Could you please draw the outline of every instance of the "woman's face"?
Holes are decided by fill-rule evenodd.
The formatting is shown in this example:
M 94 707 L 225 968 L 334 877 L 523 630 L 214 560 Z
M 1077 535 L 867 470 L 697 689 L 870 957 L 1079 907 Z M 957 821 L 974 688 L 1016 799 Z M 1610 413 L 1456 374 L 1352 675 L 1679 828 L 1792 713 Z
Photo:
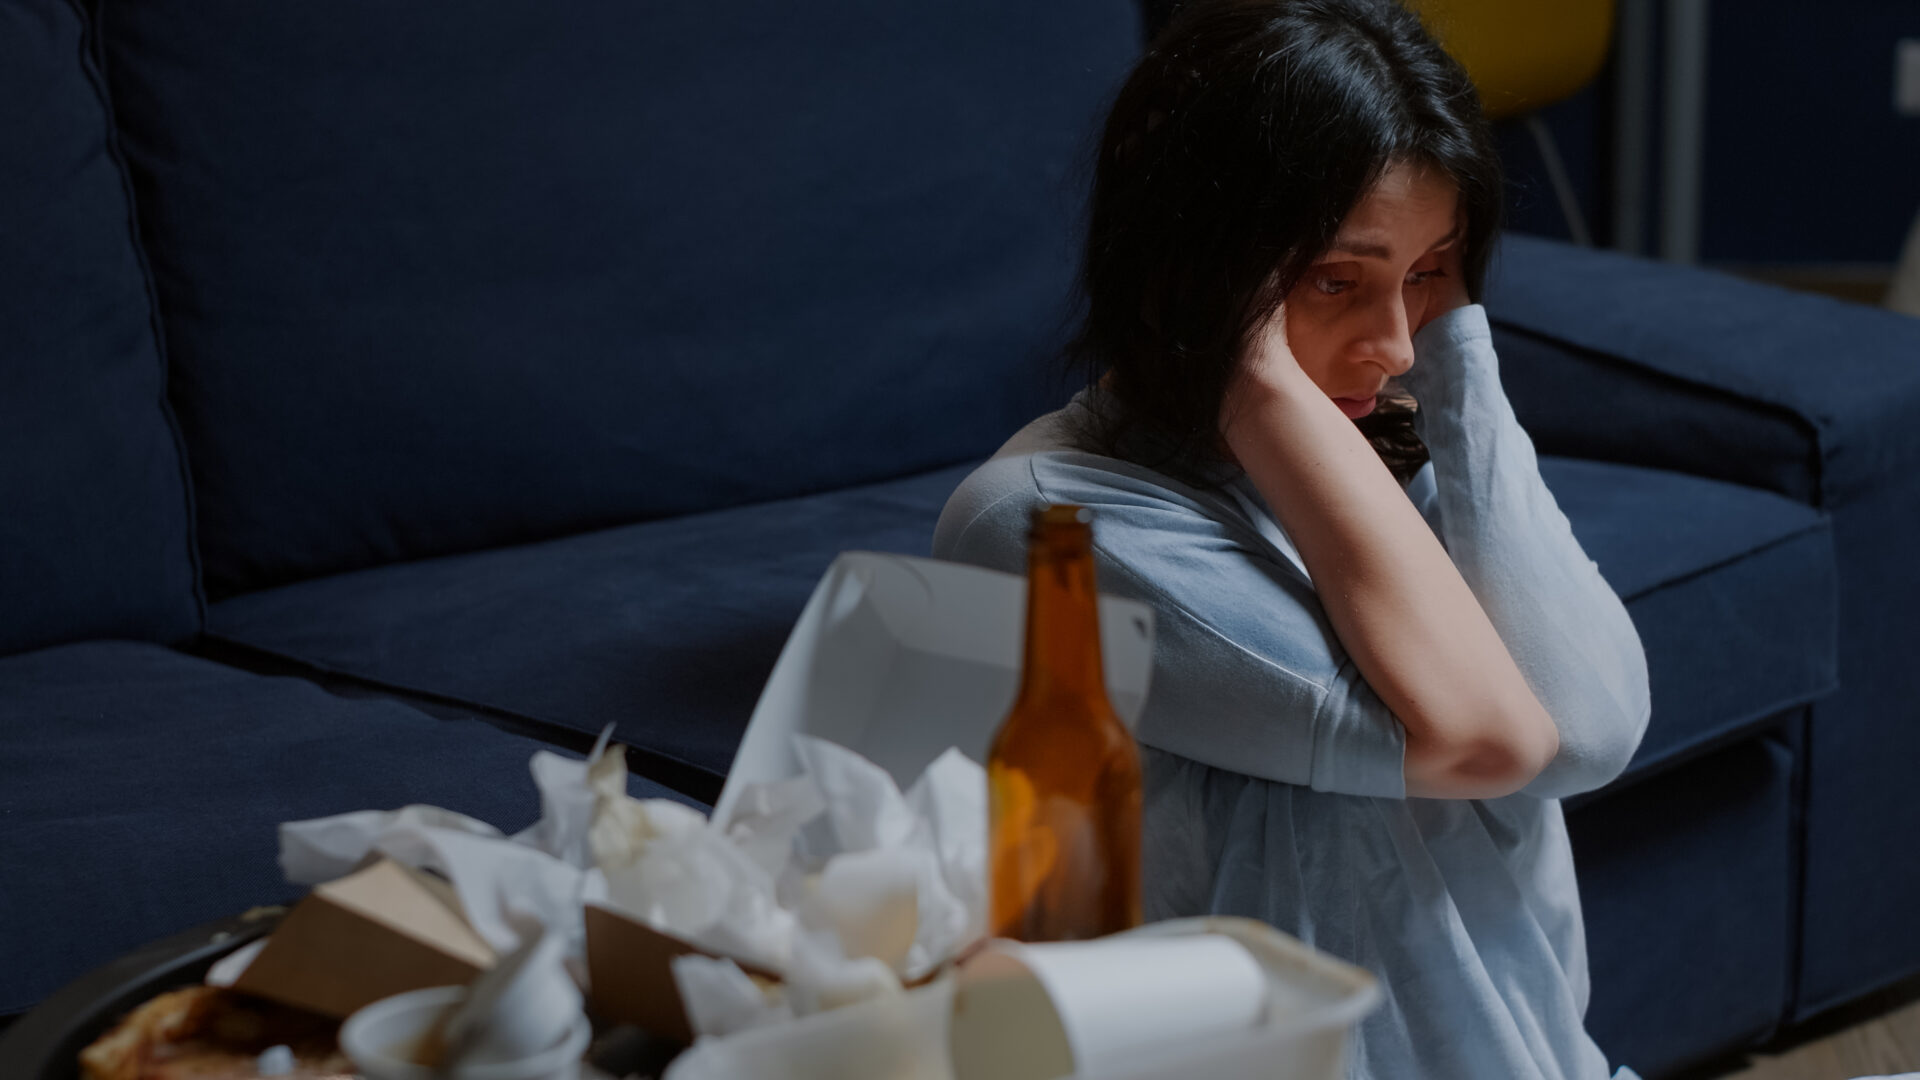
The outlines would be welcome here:
M 1411 336 L 1430 320 L 1464 300 L 1464 286 L 1458 279 L 1459 196 L 1453 184 L 1443 176 L 1417 166 L 1398 164 L 1389 169 L 1342 223 L 1334 242 L 1285 298 L 1286 330 L 1291 350 L 1306 375 L 1353 419 L 1371 412 L 1387 378 L 1404 374 L 1414 363 Z

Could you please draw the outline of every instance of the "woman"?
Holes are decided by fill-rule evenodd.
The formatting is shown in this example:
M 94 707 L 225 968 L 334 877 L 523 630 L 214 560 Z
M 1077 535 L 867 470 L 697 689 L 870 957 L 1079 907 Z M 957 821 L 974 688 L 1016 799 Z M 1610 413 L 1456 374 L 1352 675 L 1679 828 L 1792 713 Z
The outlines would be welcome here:
M 1164 32 L 1119 93 L 1100 144 L 1083 276 L 1088 308 L 1072 351 L 1098 378 L 1065 409 L 1031 423 L 952 495 L 935 534 L 937 556 L 1021 572 L 1030 510 L 1053 501 L 1092 506 L 1102 589 L 1147 600 L 1158 610 L 1156 671 L 1139 732 L 1146 770 L 1147 912 L 1153 919 L 1211 912 L 1256 916 L 1379 975 L 1386 1003 L 1361 1025 L 1349 1071 L 1358 1078 L 1604 1078 L 1606 1059 L 1584 1030 L 1588 980 L 1581 912 L 1559 797 L 1599 787 L 1625 769 L 1650 714 L 1644 653 L 1622 605 L 1572 536 L 1504 396 L 1477 292 L 1497 229 L 1500 169 L 1469 82 L 1411 16 L 1387 0 L 1198 0 Z M 1396 380 L 1413 402 L 1381 398 Z

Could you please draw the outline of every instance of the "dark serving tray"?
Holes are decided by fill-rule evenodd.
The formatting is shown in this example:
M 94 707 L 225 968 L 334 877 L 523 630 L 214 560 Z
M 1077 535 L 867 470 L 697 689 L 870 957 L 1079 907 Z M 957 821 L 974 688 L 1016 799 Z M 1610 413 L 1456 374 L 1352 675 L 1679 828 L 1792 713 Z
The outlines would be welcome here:
M 0 1076 L 12 1080 L 76 1080 L 79 1072 L 77 1058 L 80 1051 L 113 1026 L 127 1012 L 159 993 L 200 982 L 214 962 L 236 949 L 271 932 L 287 909 L 269 906 L 206 924 L 138 948 L 72 981 L 0 1032 Z
M 78 1080 L 78 1054 L 134 1008 L 162 992 L 203 982 L 208 969 L 220 958 L 271 932 L 288 909 L 268 906 L 189 930 L 143 946 L 72 981 L 0 1032 L 0 1080 Z M 586 1059 L 610 1076 L 657 1077 L 682 1049 L 679 1045 L 625 1025 L 598 1031 Z

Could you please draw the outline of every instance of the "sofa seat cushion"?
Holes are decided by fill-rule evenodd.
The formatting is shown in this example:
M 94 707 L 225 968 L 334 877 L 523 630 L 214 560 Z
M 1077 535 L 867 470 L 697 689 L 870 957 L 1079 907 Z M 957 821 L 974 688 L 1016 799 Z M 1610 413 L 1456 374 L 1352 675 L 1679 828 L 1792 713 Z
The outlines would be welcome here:
M 1632 782 L 1764 729 L 1781 711 L 1822 698 L 1837 686 L 1837 580 L 1829 517 L 1805 504 L 1758 489 L 1661 470 L 1573 459 L 1541 457 L 1541 472 L 1583 547 L 1624 600 L 1647 652 L 1653 712 L 1648 732 L 1620 784 Z
M 654 755 L 676 786 L 711 800 L 717 792 L 760 690 L 806 600 L 836 554 L 850 548 L 926 555 L 941 506 L 972 466 L 960 466 L 874 485 L 614 529 L 543 543 L 366 570 L 238 597 L 213 606 L 209 621 L 216 636 L 341 674 L 509 713 L 517 717 L 589 733 L 615 722 L 620 740 Z
M 621 738 L 654 755 L 679 787 L 712 799 L 767 676 L 804 601 L 836 553 L 850 548 L 926 554 L 939 509 L 968 468 L 964 466 L 870 486 L 593 533 L 558 541 L 362 571 L 227 600 L 209 612 L 215 634 L 337 674 L 587 732 L 615 722 Z M 1786 498 L 1738 486 L 1636 467 L 1546 458 L 1541 469 L 1589 554 L 1628 603 L 1649 654 L 1656 716 L 1633 770 L 1644 773 L 1751 730 L 1781 708 L 1819 696 L 1833 686 L 1833 572 L 1825 517 Z
M 277 864 L 277 825 L 284 821 L 420 802 L 447 807 L 513 831 L 533 822 L 540 807 L 527 762 L 541 744 L 473 720 L 439 719 L 397 703 L 336 697 L 300 679 L 261 677 L 143 643 L 99 642 L 56 647 L 0 660 L 0 903 L 5 962 L 0 964 L 0 1016 L 26 1010 L 68 980 L 142 943 L 259 905 L 291 901 L 303 891 L 286 883 Z M 644 797 L 670 794 L 638 780 L 632 793 Z

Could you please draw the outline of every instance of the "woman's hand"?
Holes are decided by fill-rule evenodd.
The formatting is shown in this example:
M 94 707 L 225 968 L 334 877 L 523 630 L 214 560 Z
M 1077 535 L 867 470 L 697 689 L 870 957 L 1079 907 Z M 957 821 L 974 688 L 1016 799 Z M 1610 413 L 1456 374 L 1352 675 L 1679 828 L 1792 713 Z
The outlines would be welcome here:
M 1429 296 L 1427 306 L 1415 331 L 1446 314 L 1473 303 L 1468 293 L 1460 259 L 1459 244 L 1456 243 L 1441 254 L 1440 275 L 1429 279 Z
M 1265 404 L 1275 396 L 1318 392 L 1291 351 L 1286 330 L 1286 309 L 1283 303 L 1252 336 L 1245 359 L 1236 372 L 1223 399 L 1220 420 L 1220 432 L 1237 461 L 1249 425 L 1256 422 L 1263 412 Z
M 1286 306 L 1283 302 L 1253 335 L 1236 381 L 1236 389 L 1257 389 L 1296 388 L 1310 381 L 1292 351 L 1288 339 Z

